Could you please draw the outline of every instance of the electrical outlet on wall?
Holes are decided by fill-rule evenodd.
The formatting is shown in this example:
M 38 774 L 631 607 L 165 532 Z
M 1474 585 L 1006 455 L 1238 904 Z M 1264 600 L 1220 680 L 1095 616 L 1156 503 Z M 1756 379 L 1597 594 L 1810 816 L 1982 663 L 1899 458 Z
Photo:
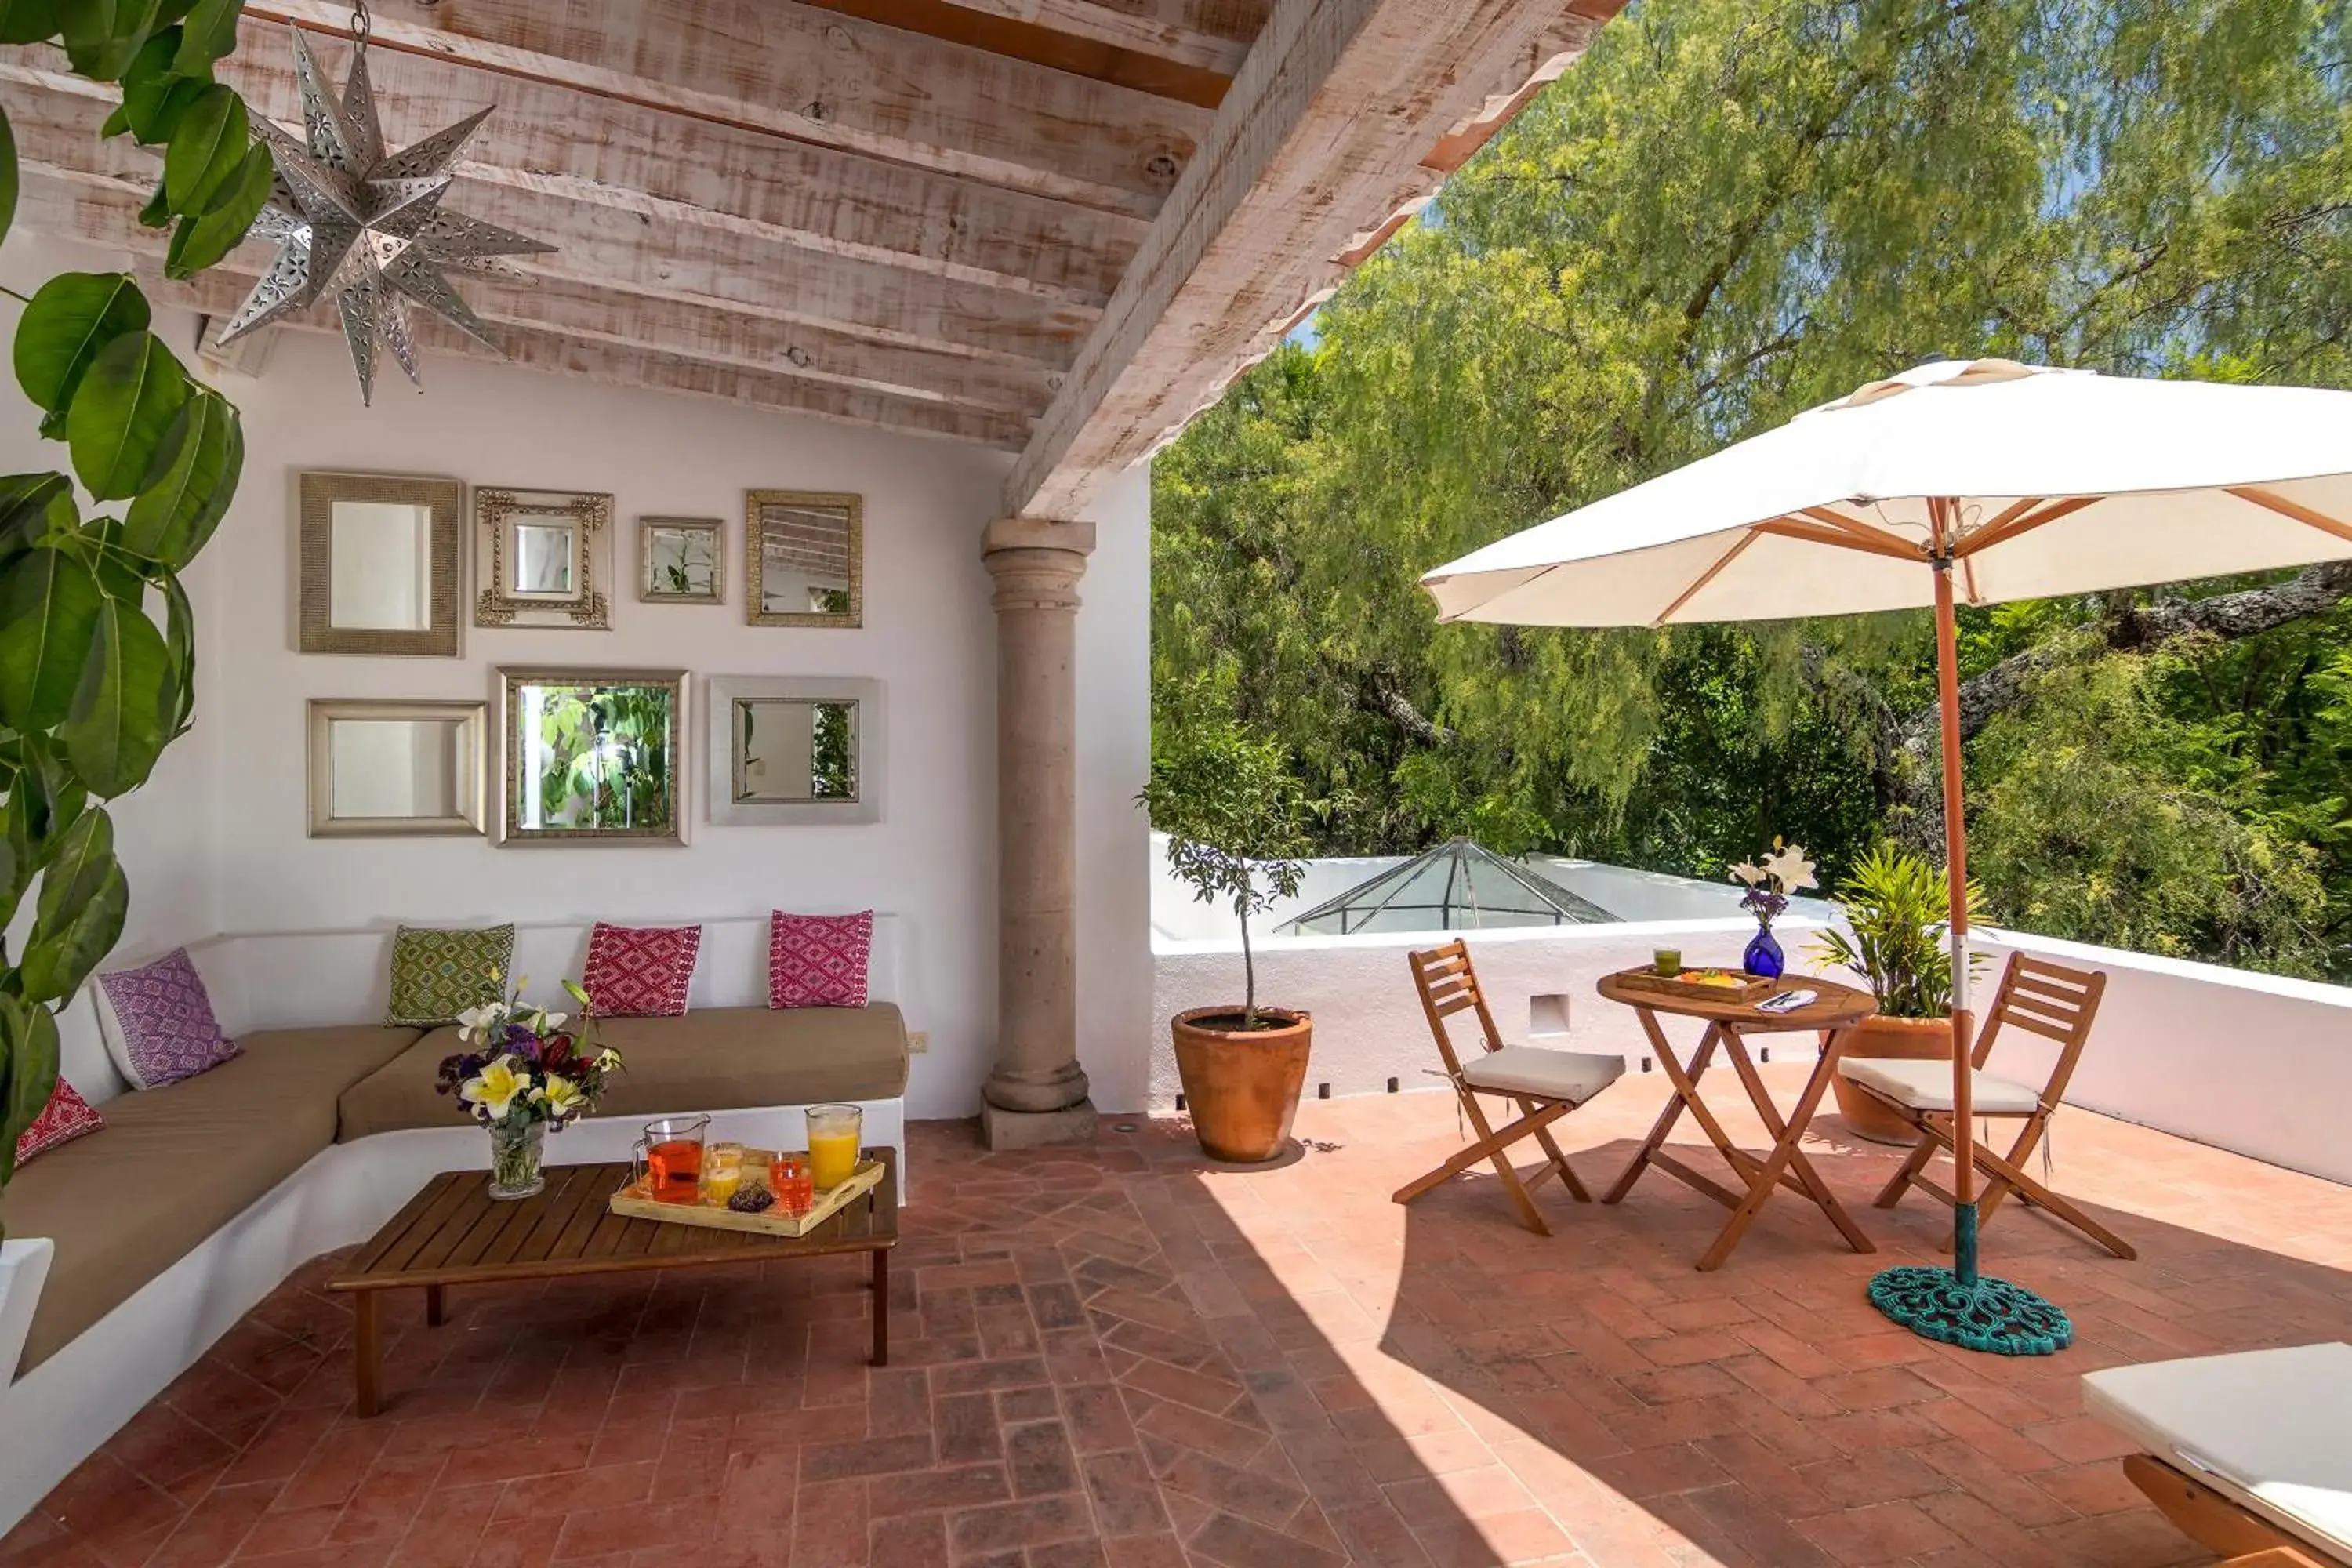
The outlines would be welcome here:
M 908 1035 L 908 1044 L 910 1054 L 923 1054 L 928 1052 L 928 1033 L 924 1031 L 910 1031 Z

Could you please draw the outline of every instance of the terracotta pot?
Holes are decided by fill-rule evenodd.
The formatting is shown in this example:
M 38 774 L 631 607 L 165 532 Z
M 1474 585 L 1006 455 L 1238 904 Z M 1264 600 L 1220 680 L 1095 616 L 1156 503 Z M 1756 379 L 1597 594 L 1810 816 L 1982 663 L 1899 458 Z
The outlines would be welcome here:
M 1950 1062 L 1952 1052 L 1949 1017 L 1919 1019 L 1874 1016 L 1855 1026 L 1844 1048 L 1844 1058 L 1935 1059 Z M 1832 1080 L 1840 1112 L 1852 1133 L 1868 1141 L 1910 1147 L 1918 1135 L 1898 1115 L 1876 1099 L 1850 1083 L 1841 1075 Z
M 1307 1072 L 1313 1028 L 1309 1014 L 1277 1008 L 1258 1008 L 1260 1022 L 1276 1021 L 1276 1026 L 1244 1031 L 1238 1028 L 1244 1009 L 1226 1005 L 1194 1009 L 1175 1016 L 1171 1023 L 1174 1048 L 1186 1101 L 1200 1145 L 1212 1158 L 1236 1163 L 1261 1163 L 1277 1155 L 1287 1141 Z

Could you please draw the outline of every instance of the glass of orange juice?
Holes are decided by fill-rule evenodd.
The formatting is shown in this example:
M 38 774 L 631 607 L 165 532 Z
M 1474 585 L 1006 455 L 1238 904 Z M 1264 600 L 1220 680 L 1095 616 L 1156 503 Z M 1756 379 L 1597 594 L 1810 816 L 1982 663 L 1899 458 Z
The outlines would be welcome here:
M 820 1190 L 831 1189 L 847 1179 L 856 1168 L 862 1133 L 862 1109 L 852 1105 L 820 1105 L 805 1109 L 809 1173 L 814 1185 Z

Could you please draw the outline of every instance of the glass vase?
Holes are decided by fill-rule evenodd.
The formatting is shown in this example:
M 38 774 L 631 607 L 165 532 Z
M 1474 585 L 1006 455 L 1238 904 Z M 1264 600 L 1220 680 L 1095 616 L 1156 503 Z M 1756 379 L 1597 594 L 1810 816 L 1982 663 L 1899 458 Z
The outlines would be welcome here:
M 1769 980 L 1779 979 L 1785 970 L 1785 955 L 1768 924 L 1759 923 L 1759 931 L 1743 952 L 1743 968 L 1748 974 Z
M 491 1146 L 491 1168 L 488 1189 L 492 1200 L 508 1201 L 526 1198 L 542 1191 L 545 1184 L 541 1168 L 545 1122 L 516 1120 L 490 1124 L 488 1131 Z

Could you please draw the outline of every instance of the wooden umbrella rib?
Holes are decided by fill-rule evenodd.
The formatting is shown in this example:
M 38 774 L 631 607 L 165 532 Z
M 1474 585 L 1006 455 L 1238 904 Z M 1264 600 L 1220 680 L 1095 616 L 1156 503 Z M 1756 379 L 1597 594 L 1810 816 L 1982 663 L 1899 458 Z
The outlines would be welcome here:
M 2070 515 L 2105 499 L 2099 494 L 2066 498 L 2040 506 L 2040 510 L 2020 510 L 2040 502 L 2021 502 L 2006 509 L 1999 517 L 1972 533 L 1958 535 L 1953 548 L 1954 556 L 1964 561 L 1977 553 L 2031 531 Z
M 1865 541 L 1898 552 L 1906 559 L 1918 559 L 1923 552 L 1917 547 L 1892 531 L 1826 507 L 1807 507 L 1800 514 L 1862 541 Z
M 1717 560 L 1666 606 L 1653 622 L 1653 626 L 1664 626 L 1691 599 L 1698 594 L 1738 557 L 1757 538 L 1757 530 L 1743 530 L 1737 540 Z
M 2352 542 L 2352 525 L 2261 487 L 2228 487 L 2226 493 L 2344 541 Z
M 1924 550 L 1896 536 L 1874 530 L 1860 533 L 1802 520 L 1792 515 L 1758 524 L 1751 531 L 1770 534 L 1885 556 L 1918 565 L 1927 559 Z

